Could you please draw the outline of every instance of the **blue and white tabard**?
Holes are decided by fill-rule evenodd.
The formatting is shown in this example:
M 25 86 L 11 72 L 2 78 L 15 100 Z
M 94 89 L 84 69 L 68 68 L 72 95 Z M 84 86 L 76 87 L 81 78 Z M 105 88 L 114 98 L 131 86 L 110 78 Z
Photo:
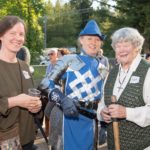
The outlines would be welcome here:
M 65 89 L 65 93 L 68 97 L 73 98 L 80 101 L 93 101 L 100 100 L 102 95 L 103 81 L 101 78 L 99 64 L 100 66 L 98 59 L 85 55 L 79 55 L 80 60 L 84 62 L 86 64 L 79 70 L 74 70 L 70 67 L 69 66 L 64 75 L 66 79 Z M 64 150 L 71 150 L 69 149 L 76 150 L 92 150 L 94 146 L 94 140 L 95 122 L 94 120 L 86 117 L 80 114 L 78 118 L 68 118 L 64 116 L 63 128 L 64 128 L 63 132 L 64 140 Z M 95 111 L 93 110 L 87 110 L 90 111 Z

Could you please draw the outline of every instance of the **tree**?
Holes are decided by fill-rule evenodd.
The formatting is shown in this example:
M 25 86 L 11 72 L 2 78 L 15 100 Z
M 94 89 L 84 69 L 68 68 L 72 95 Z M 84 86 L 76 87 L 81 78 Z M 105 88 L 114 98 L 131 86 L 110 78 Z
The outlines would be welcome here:
M 80 15 L 81 21 L 80 29 L 83 29 L 86 24 L 88 21 L 93 12 L 93 10 L 92 6 L 93 0 L 79 0 L 81 1 L 77 0 L 70 0 L 70 2 L 71 8 L 77 11 L 78 11 L 79 15 Z
M 33 0 L 21 0 L 23 1 L 18 0 L 14 1 L 15 0 L 10 0 L 4 1 L 6 0 L 1 0 L 0 3 L 0 11 L 1 17 L 8 15 L 16 15 L 22 18 L 25 22 L 27 26 L 28 31 L 26 36 L 27 36 L 25 45 L 28 47 L 31 53 L 33 59 L 32 60 L 37 56 L 36 54 L 40 53 L 43 46 L 43 42 L 42 42 L 43 37 L 41 25 L 40 27 L 38 18 L 43 14 L 44 6 L 44 0 L 37 0 L 39 1 Z
M 104 43 L 102 47 L 104 51 L 104 55 L 106 55 L 108 57 L 114 57 L 115 53 L 114 52 L 112 49 L 111 45 L 111 41 L 110 36 L 111 38 L 112 33 L 114 30 L 113 26 L 114 21 L 116 18 L 114 17 L 114 13 L 111 6 L 108 4 L 108 0 L 103 0 L 99 1 L 96 2 L 99 2 L 99 6 L 93 11 L 93 15 L 89 17 L 92 19 L 96 20 L 96 22 L 97 22 L 102 33 L 106 35 L 106 40 L 105 38 Z
M 150 1 L 148 0 L 125 0 L 127 1 L 121 0 L 115 0 L 119 9 L 115 12 L 117 12 L 118 22 L 118 26 L 122 27 L 124 26 L 128 26 L 133 27 L 139 30 L 139 31 L 145 38 L 145 42 L 143 50 L 143 52 L 146 51 L 150 50 L 150 37 L 149 39 L 150 31 L 150 9 L 149 11 Z
M 78 13 L 77 13 L 73 10 L 71 8 L 69 4 L 61 5 L 59 0 L 57 0 L 56 4 L 53 8 L 53 6 L 48 4 L 47 9 L 49 10 L 46 10 L 47 14 L 47 47 L 71 47 L 76 45 L 76 36 L 78 32 L 77 31 L 78 26 L 80 23 L 79 16 L 78 18 Z M 47 11 L 50 10 L 52 11 Z

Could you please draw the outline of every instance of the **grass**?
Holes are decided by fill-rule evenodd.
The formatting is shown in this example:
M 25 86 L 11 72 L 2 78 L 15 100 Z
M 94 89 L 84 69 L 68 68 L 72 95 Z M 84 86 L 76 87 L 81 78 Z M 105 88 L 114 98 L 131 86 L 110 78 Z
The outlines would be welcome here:
M 33 65 L 34 69 L 33 78 L 35 87 L 37 87 L 40 82 L 45 76 L 46 68 L 48 66 L 42 65 Z

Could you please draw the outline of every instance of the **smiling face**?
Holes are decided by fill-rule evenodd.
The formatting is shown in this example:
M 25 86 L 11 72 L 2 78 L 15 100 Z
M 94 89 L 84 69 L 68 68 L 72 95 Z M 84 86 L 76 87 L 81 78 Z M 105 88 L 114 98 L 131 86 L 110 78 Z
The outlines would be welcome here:
M 114 47 L 116 55 L 117 60 L 120 64 L 121 62 L 122 67 L 126 69 L 129 68 L 129 67 L 134 59 L 137 55 L 139 52 L 137 48 L 135 48 L 135 47 L 131 42 L 127 42 L 124 41 L 116 43 L 115 47 Z
M 115 51 L 117 62 L 121 64 L 124 69 L 128 69 L 135 58 L 141 52 L 144 41 L 144 37 L 139 33 L 137 29 L 129 27 L 125 27 L 120 29 L 119 29 L 115 31 L 111 37 L 112 41 L 112 43 L 111 45 Z
M 50 53 L 49 51 L 48 57 L 49 55 L 49 59 L 52 64 L 55 64 L 57 60 L 57 52 L 53 51 L 51 51 Z
M 93 36 L 83 35 L 85 36 L 81 36 L 80 39 L 79 39 L 83 49 L 86 53 L 87 54 L 91 56 L 96 56 L 101 46 L 102 42 L 98 36 Z
M 18 23 L 14 25 L 11 29 L 7 30 L 0 38 L 2 45 L 1 44 L 1 49 L 8 51 L 12 53 L 15 53 L 16 54 L 20 49 L 23 45 L 25 40 L 25 29 L 24 25 L 20 22 L 18 22 Z

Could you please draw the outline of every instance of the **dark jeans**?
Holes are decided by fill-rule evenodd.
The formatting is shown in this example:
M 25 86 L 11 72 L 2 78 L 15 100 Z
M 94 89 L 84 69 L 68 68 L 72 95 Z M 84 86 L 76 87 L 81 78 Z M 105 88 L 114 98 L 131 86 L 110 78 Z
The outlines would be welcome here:
M 33 141 L 29 143 L 22 146 L 22 149 L 25 150 L 36 150 L 37 148 L 37 146 L 35 146 Z
M 101 145 L 105 143 L 106 141 L 106 133 L 107 123 L 106 123 L 102 121 L 100 121 L 101 129 L 100 127 L 99 136 L 99 145 Z

